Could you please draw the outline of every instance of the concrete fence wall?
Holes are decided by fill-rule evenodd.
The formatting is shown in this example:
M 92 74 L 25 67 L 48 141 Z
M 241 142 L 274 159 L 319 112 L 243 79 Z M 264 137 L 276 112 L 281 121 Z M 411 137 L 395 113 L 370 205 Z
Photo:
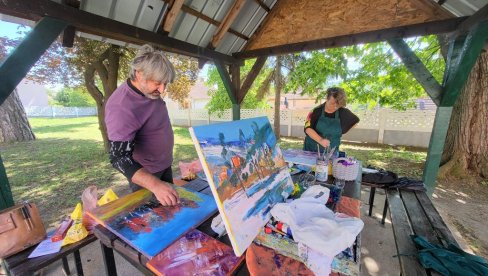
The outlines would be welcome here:
M 354 112 L 362 120 L 350 132 L 343 136 L 343 140 L 361 142 L 400 145 L 422 147 L 428 147 L 436 110 L 421 110 L 415 109 L 403 111 L 399 111 L 388 109 L 376 109 L 374 110 L 355 110 Z M 214 114 L 209 115 L 206 109 L 170 109 L 169 112 L 173 125 L 184 126 L 195 126 L 213 123 L 232 121 L 232 115 L 231 110 L 227 110 L 220 116 Z M 303 127 L 309 110 L 280 110 L 280 132 L 282 136 L 304 137 Z M 241 119 L 263 116 L 267 116 L 273 125 L 274 110 L 261 110 L 241 109 Z

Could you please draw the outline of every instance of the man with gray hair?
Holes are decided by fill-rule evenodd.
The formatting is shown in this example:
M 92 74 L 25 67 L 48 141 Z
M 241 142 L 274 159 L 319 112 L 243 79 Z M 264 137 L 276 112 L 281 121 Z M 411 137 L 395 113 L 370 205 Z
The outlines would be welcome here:
M 179 203 L 179 196 L 173 187 L 172 170 L 174 136 L 167 109 L 166 104 L 161 97 L 167 87 L 175 78 L 175 71 L 173 65 L 162 52 L 154 49 L 149 45 L 143 45 L 132 62 L 129 79 L 119 86 L 110 97 L 105 106 L 105 121 L 107 128 L 108 138 L 110 142 L 110 163 L 126 177 L 133 192 L 143 187 L 151 191 L 163 206 L 171 206 Z

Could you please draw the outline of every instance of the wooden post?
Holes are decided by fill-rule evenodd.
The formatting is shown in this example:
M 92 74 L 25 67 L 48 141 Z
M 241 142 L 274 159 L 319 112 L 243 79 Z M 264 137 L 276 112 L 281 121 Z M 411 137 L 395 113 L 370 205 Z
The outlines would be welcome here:
M 0 105 L 7 99 L 31 68 L 65 28 L 67 23 L 60 20 L 48 17 L 45 17 L 37 23 L 33 29 L 16 48 L 4 61 L 0 66 L 0 96 Z M 3 163 L 0 156 L 0 210 L 12 206 L 14 203 L 8 180 Z
M 14 205 L 14 203 L 9 183 L 3 163 L 2 159 L 0 154 L 0 210 L 1 210 L 5 209 Z
M 384 135 L 386 120 L 386 113 L 387 113 L 385 109 L 379 109 L 378 112 L 379 120 L 378 137 L 378 141 L 377 139 L 378 144 L 383 144 L 384 139 Z
M 452 108 L 465 84 L 468 77 L 476 61 L 488 38 L 488 22 L 484 22 L 472 28 L 468 35 L 455 41 L 451 41 L 451 45 L 448 60 L 450 61 L 446 64 L 448 71 L 444 78 L 443 94 L 436 114 L 425 166 L 423 174 L 423 180 L 426 186 L 428 195 L 431 196 L 436 185 L 436 180 L 450 120 L 452 112 Z
M 0 79 L 2 80 L 0 83 L 0 106 L 23 79 L 31 68 L 59 35 L 68 24 L 64 21 L 48 17 L 44 17 L 37 23 L 33 29 L 9 56 L 4 61 L 0 66 Z

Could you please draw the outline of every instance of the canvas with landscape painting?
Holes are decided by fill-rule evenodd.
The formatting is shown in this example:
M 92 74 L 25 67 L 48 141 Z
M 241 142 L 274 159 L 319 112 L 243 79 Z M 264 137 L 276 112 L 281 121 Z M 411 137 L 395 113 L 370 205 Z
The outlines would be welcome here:
M 180 202 L 176 206 L 164 207 L 155 199 L 150 191 L 143 189 L 101 206 L 89 212 L 88 215 L 122 239 L 130 245 L 149 258 L 151 258 L 160 252 L 181 236 L 204 221 L 217 210 L 216 204 L 211 196 L 196 192 L 190 191 L 180 187 L 175 187 L 180 196 Z
M 190 132 L 221 215 L 236 255 L 240 256 L 245 250 L 270 218 L 270 210 L 276 203 L 284 201 L 293 190 L 293 185 L 289 171 L 267 117 L 259 117 L 250 119 L 190 128 Z
M 146 265 L 149 269 L 157 275 L 177 275 L 182 276 L 205 275 L 211 275 L 218 276 L 231 275 L 232 273 L 242 261 L 244 257 L 236 257 L 231 247 L 195 229 L 187 233 L 149 261 Z

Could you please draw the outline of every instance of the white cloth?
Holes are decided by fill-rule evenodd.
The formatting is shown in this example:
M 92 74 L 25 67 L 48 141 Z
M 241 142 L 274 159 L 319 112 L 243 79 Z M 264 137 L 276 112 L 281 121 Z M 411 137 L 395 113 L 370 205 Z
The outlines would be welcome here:
M 324 255 L 310 248 L 302 243 L 298 243 L 298 248 L 299 254 L 304 261 L 305 259 L 304 264 L 317 276 L 327 276 L 331 274 L 332 269 L 331 269 L 333 258 Z
M 349 217 L 343 214 L 335 214 L 329 209 L 325 205 L 329 192 L 327 188 L 317 185 L 311 187 L 298 199 L 290 203 L 280 203 L 275 205 L 271 211 L 271 215 L 277 220 L 285 223 L 289 225 L 295 241 L 304 244 L 322 254 L 331 257 L 333 257 L 348 247 L 352 245 L 356 237 L 361 231 L 364 225 L 363 221 L 357 218 Z

